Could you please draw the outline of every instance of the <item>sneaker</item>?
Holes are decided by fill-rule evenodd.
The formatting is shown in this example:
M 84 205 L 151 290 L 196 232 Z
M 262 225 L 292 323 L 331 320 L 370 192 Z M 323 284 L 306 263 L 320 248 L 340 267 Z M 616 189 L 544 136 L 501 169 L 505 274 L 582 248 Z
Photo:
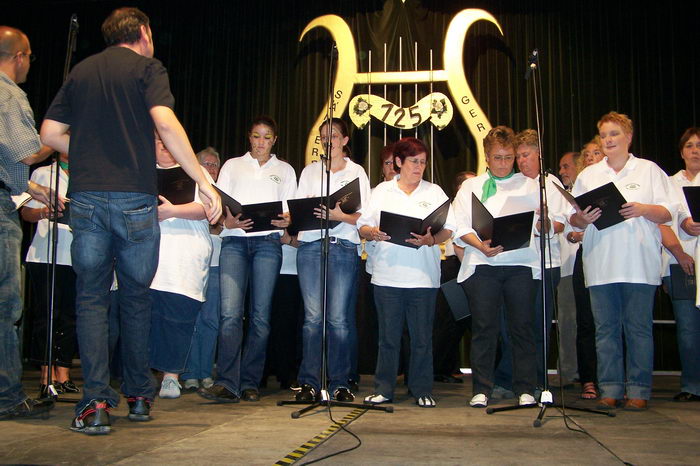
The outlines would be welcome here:
M 150 413 L 151 405 L 151 401 L 144 397 L 141 396 L 137 397 L 129 397 L 127 398 L 129 409 L 128 420 L 136 422 L 145 422 L 151 420 Z
M 295 401 L 309 402 L 313 402 L 317 400 L 317 393 L 314 387 L 309 384 L 302 384 L 300 391 L 297 392 L 295 396 Z
M 377 405 L 375 404 L 391 403 L 392 399 L 386 397 L 380 394 L 373 394 L 364 398 L 364 403 L 367 404 L 372 404 Z
M 520 395 L 518 402 L 519 406 L 529 406 L 534 405 L 537 403 L 535 398 L 531 395 L 527 393 L 524 393 Z
M 109 434 L 111 430 L 111 426 L 109 418 L 109 406 L 107 402 L 103 400 L 92 400 L 72 422 L 70 429 L 76 432 L 84 433 L 88 435 L 104 435 Z
M 290 383 L 289 388 L 290 390 L 295 391 L 297 392 L 301 390 L 301 386 L 298 381 L 295 380 Z
M 473 396 L 471 400 L 469 402 L 469 406 L 473 407 L 474 408 L 486 408 L 488 404 L 488 397 L 484 394 L 478 394 Z
M 202 387 L 207 389 L 212 387 L 214 384 L 214 380 L 210 377 L 208 377 L 201 380 L 201 385 Z
M 80 389 L 73 381 L 69 379 L 64 382 L 59 384 L 61 387 L 63 392 L 66 393 L 80 393 L 81 391 Z
M 182 386 L 182 390 L 183 392 L 192 393 L 196 392 L 199 387 L 199 381 L 196 379 L 187 379 L 183 382 Z
M 345 387 L 340 387 L 335 390 L 333 394 L 333 399 L 340 402 L 350 402 L 354 401 L 355 397 L 351 390 Z
M 259 391 L 255 389 L 245 389 L 242 393 L 241 399 L 248 402 L 256 402 L 260 401 L 260 398 Z
M 436 402 L 432 397 L 431 395 L 426 395 L 419 397 L 416 399 L 416 403 L 419 407 L 426 408 L 432 408 L 436 407 Z
M 200 388 L 197 392 L 197 394 L 206 399 L 213 400 L 222 403 L 237 403 L 240 401 L 240 397 L 222 385 L 215 384 L 209 388 Z
M 172 399 L 179 398 L 181 394 L 180 389 L 182 388 L 175 377 L 169 376 L 165 376 L 162 381 L 161 388 L 159 394 L 160 398 L 168 399 Z
M 54 407 L 54 400 L 40 400 L 26 399 L 9 410 L 2 413 L 0 413 L 0 420 L 5 420 L 17 418 L 31 418 L 39 415 L 46 414 Z

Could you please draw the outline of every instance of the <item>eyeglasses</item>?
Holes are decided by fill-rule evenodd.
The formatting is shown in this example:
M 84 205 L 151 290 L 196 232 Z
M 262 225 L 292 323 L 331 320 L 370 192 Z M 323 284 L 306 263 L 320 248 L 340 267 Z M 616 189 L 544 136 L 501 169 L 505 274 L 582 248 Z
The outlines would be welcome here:
M 207 167 L 214 168 L 218 168 L 219 166 L 219 164 L 214 162 L 201 162 L 201 165 Z
M 383 164 L 386 165 L 393 165 L 394 162 L 391 160 L 386 160 L 388 161 L 384 161 Z

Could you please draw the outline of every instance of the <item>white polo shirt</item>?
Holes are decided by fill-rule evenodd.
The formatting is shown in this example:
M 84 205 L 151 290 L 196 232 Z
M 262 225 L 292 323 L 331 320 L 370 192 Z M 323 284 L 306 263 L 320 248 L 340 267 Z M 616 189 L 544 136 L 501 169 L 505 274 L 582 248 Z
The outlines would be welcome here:
M 672 212 L 673 218 L 671 227 L 678 238 L 684 252 L 692 256 L 696 253 L 697 237 L 689 235 L 680 228 L 680 225 L 684 219 L 690 216 L 688 209 L 686 200 L 682 188 L 685 186 L 692 186 L 697 185 L 697 181 L 694 182 L 687 179 L 683 170 L 681 170 L 669 178 L 671 186 L 671 195 L 678 208 Z M 670 264 L 678 264 L 676 258 L 665 248 L 663 248 L 662 263 L 662 277 L 670 275 Z M 700 177 L 695 178 L 700 182 Z
M 469 278 L 474 272 L 477 265 L 506 266 L 524 266 L 532 268 L 532 278 L 537 279 L 541 278 L 539 255 L 535 237 L 537 216 L 533 216 L 533 222 L 530 243 L 528 247 L 504 252 L 492 257 L 487 257 L 479 250 L 467 244 L 461 240 L 462 236 L 471 233 L 478 234 L 472 227 L 472 193 L 481 200 L 484 184 L 489 178 L 487 173 L 465 180 L 457 194 L 454 203 L 457 222 L 457 231 L 455 235 L 455 244 L 465 247 L 464 257 L 456 281 L 461 282 Z M 539 187 L 538 182 L 519 173 L 515 173 L 512 177 L 505 180 L 496 180 L 497 189 L 496 194 L 487 199 L 483 206 L 495 217 L 516 213 L 509 210 L 509 199 L 513 197 L 528 201 L 530 210 L 535 210 L 539 204 Z
M 661 237 L 657 224 L 642 217 L 636 217 L 600 231 L 592 224 L 586 227 L 583 242 L 583 264 L 587 287 L 615 283 L 630 283 L 659 285 L 661 281 Z M 622 170 L 617 173 L 607 164 L 607 156 L 601 161 L 586 168 L 578 175 L 571 195 L 577 196 L 608 183 L 613 182 L 628 202 L 635 202 L 662 206 L 672 213 L 678 208 L 671 195 L 671 186 L 667 176 L 655 163 L 629 154 L 629 158 Z M 572 207 L 569 218 L 575 212 Z
M 370 187 L 368 178 L 362 166 L 345 157 L 346 165 L 342 170 L 330 174 L 330 190 L 331 194 L 358 178 L 359 178 L 361 200 L 362 206 L 359 212 L 363 212 L 362 208 L 370 197 Z M 299 180 L 299 184 L 295 198 L 301 198 L 316 197 L 326 193 L 326 176 L 323 163 L 313 162 L 304 168 Z M 347 240 L 359 245 L 360 241 L 356 226 L 342 222 L 328 232 L 332 236 Z M 301 231 L 298 236 L 299 241 L 311 242 L 321 239 L 323 230 Z
M 247 152 L 242 156 L 227 160 L 222 167 L 216 184 L 219 188 L 243 205 L 279 201 L 283 201 L 283 212 L 288 212 L 287 200 L 293 197 L 296 189 L 296 177 L 294 169 L 288 163 L 281 161 L 273 154 L 263 166 Z M 269 234 L 273 231 L 282 234 L 281 230 L 266 231 L 247 233 L 240 228 L 234 229 L 224 228 L 220 235 L 221 237 L 232 236 L 264 236 Z
M 422 246 L 417 249 L 401 246 L 385 241 L 376 242 L 372 254 L 372 276 L 371 283 L 375 285 L 402 288 L 438 288 L 440 284 L 440 261 L 441 253 L 439 244 L 432 246 Z M 407 194 L 399 188 L 397 182 L 400 176 L 382 183 L 375 187 L 372 193 L 368 208 L 364 210 L 356 225 L 358 229 L 366 225 L 372 227 L 379 226 L 381 211 L 394 213 L 423 219 L 449 199 L 441 188 L 423 179 L 412 193 Z M 456 228 L 455 216 L 452 207 L 450 207 L 444 228 L 453 232 Z
M 159 222 L 160 228 L 160 242 L 158 267 L 150 287 L 151 289 L 173 293 L 186 296 L 197 301 L 204 302 L 211 256 L 213 249 L 209 231 L 209 225 L 207 220 L 194 220 L 179 218 L 170 218 Z M 196 189 L 194 202 L 202 204 L 199 194 L 199 189 Z M 203 171 L 209 181 L 213 182 L 208 172 Z M 175 168 L 180 165 L 176 165 L 168 168 Z
M 51 226 L 48 219 L 42 219 L 37 222 L 36 231 L 26 255 L 26 262 L 39 263 L 48 263 L 52 253 L 50 249 L 51 245 L 49 239 L 49 230 Z M 56 253 L 56 264 L 72 266 L 70 249 L 72 241 L 72 233 L 70 228 L 67 224 L 58 223 L 58 239 Z M 56 162 L 48 166 L 39 167 L 32 173 L 31 180 L 40 185 L 55 187 Z M 59 194 L 65 198 L 68 186 L 69 178 L 65 171 L 61 169 L 59 176 Z M 38 201 L 32 199 L 26 203 L 26 207 L 33 208 L 42 208 L 46 206 Z

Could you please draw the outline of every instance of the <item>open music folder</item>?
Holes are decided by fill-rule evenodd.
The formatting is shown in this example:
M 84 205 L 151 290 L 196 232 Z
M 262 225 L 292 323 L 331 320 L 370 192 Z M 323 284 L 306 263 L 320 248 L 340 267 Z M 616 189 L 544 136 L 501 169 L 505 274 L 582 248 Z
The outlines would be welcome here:
M 252 229 L 244 230 L 249 233 L 255 232 L 277 230 L 282 230 L 282 228 L 272 225 L 271 220 L 281 220 L 279 216 L 282 212 L 283 207 L 281 201 L 275 201 L 263 203 L 249 204 L 243 205 L 227 194 L 218 187 L 214 185 L 214 187 L 221 197 L 222 204 L 228 208 L 234 216 L 242 213 L 241 220 L 249 219 L 253 221 Z
M 311 198 L 290 199 L 288 202 L 291 223 L 289 229 L 291 234 L 295 234 L 301 231 L 317 230 L 323 227 L 322 219 L 316 217 L 313 210 L 323 204 L 323 197 L 309 197 Z M 357 212 L 361 205 L 360 185 L 359 178 L 355 179 L 330 195 L 330 208 L 333 209 L 337 203 L 340 203 L 340 207 L 343 212 L 347 214 L 351 214 Z M 337 221 L 330 221 L 330 229 L 335 227 L 341 222 Z
M 627 201 L 614 183 L 610 182 L 606 184 L 580 195 L 575 197 L 555 183 L 554 184 L 560 192 L 571 205 L 580 210 L 582 210 L 589 206 L 593 208 L 600 208 L 602 212 L 601 217 L 593 223 L 599 231 L 622 222 L 626 219 L 618 212 Z
M 166 169 L 157 169 L 157 179 L 158 193 L 174 205 L 180 205 L 189 203 L 194 201 L 195 196 L 196 184 L 186 173 L 182 167 L 177 167 Z
M 431 230 L 433 236 L 442 230 L 446 221 L 451 201 L 447 200 L 424 219 L 383 211 L 380 212 L 380 230 L 390 236 L 389 242 L 402 246 L 418 249 L 419 247 L 405 241 L 414 237 L 410 233 L 415 233 L 421 235 L 426 235 L 429 226 Z
M 491 247 L 501 246 L 504 248 L 504 252 L 528 247 L 531 239 L 534 215 L 534 210 L 497 217 L 493 217 L 480 200 L 472 192 L 472 227 L 482 241 L 491 240 Z

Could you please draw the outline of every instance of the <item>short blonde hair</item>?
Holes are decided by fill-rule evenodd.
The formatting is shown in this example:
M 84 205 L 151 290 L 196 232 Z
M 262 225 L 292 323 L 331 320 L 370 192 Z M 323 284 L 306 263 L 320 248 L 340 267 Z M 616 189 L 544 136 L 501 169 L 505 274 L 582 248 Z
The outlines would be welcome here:
M 530 146 L 536 148 L 539 152 L 539 139 L 537 131 L 533 129 L 527 129 L 522 131 L 516 135 L 516 148 L 522 145 Z
M 506 126 L 500 125 L 491 129 L 483 140 L 483 145 L 486 155 L 488 156 L 493 146 L 498 145 L 505 147 L 512 147 L 515 151 L 516 147 L 516 140 L 514 131 Z
M 597 124 L 598 131 L 604 123 L 614 123 L 621 127 L 621 128 L 625 134 L 633 134 L 633 122 L 627 115 L 623 114 L 613 111 L 611 111 L 601 117 Z M 600 139 L 598 143 L 600 146 Z

